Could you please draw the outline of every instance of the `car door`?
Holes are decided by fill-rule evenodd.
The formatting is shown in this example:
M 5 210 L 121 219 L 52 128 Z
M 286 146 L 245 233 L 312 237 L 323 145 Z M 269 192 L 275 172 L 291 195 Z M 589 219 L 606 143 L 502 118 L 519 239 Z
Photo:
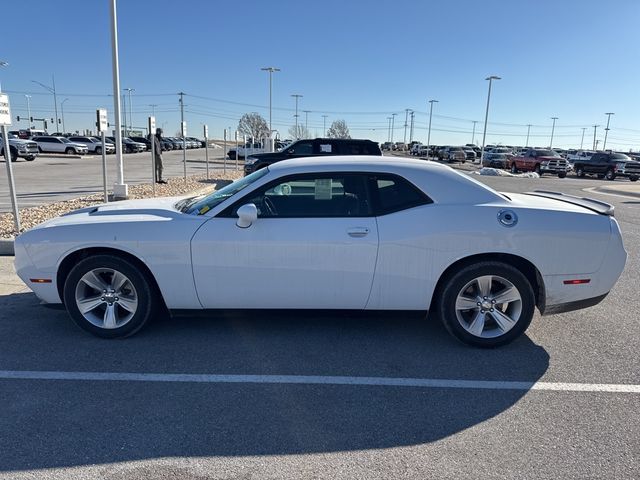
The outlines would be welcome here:
M 298 174 L 280 179 L 258 188 L 204 224 L 192 239 L 193 272 L 199 299 L 204 308 L 302 308 L 325 309 L 363 309 L 367 303 L 373 281 L 378 245 L 377 222 L 371 211 L 366 176 L 357 174 Z M 237 226 L 237 208 L 250 202 L 258 207 L 258 219 L 246 229 Z

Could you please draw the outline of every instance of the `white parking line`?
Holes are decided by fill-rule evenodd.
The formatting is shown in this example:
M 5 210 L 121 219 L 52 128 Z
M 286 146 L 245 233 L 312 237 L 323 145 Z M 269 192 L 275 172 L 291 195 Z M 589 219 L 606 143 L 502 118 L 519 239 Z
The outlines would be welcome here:
M 214 374 L 170 374 L 148 373 L 37 371 L 0 371 L 0 379 L 27 380 L 82 381 L 111 381 L 156 382 L 209 383 L 293 384 L 312 385 L 382 386 L 387 387 L 444 388 L 471 389 L 560 391 L 577 392 L 633 393 L 640 394 L 640 385 L 628 384 L 607 384 L 501 381 L 407 378 L 379 377 L 317 376 L 293 375 L 236 375 Z

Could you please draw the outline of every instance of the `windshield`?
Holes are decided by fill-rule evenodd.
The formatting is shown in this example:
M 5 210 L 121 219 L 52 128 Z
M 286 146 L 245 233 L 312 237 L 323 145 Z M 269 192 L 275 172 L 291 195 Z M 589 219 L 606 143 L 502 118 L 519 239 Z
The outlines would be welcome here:
M 556 152 L 552 150 L 537 150 L 536 152 L 538 156 L 543 156 L 560 157 L 560 155 Z
M 178 210 L 184 213 L 195 215 L 200 215 L 204 214 L 228 198 L 236 194 L 267 174 L 269 168 L 263 168 L 245 177 L 235 181 L 221 189 L 203 197 L 193 197 L 182 200 L 175 205 Z
M 64 143 L 72 143 L 66 138 L 62 137 L 58 137 L 61 142 Z

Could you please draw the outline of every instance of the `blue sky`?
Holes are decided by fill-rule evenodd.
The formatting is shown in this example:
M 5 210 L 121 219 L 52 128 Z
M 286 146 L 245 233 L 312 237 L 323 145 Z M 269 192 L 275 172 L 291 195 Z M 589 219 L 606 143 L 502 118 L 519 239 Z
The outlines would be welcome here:
M 584 1 L 560 0 L 407 1 L 351 0 L 312 2 L 283 0 L 231 2 L 196 0 L 118 0 L 121 88 L 132 87 L 133 124 L 143 126 L 155 103 L 157 123 L 174 135 L 180 122 L 177 91 L 184 91 L 189 134 L 201 136 L 202 124 L 208 123 L 211 137 L 221 137 L 223 129 L 236 127 L 240 115 L 253 110 L 268 118 L 268 75 L 259 68 L 272 65 L 282 69 L 273 75 L 273 123 L 284 138 L 294 121 L 294 93 L 303 95 L 299 103 L 300 122 L 304 122 L 304 110 L 310 110 L 307 121 L 312 135 L 323 133 L 323 115 L 327 115 L 327 126 L 335 119 L 345 119 L 353 136 L 387 141 L 389 116 L 396 112 L 394 140 L 404 140 L 405 108 L 415 110 L 414 138 L 427 142 L 428 99 L 436 99 L 431 137 L 433 144 L 471 143 L 473 120 L 477 121 L 475 142 L 480 144 L 488 84 L 484 79 L 491 73 L 503 77 L 493 85 L 486 143 L 524 144 L 528 124 L 532 124 L 530 144 L 548 145 L 553 115 L 558 117 L 553 146 L 580 146 L 582 129 L 586 127 L 585 148 L 593 144 L 593 124 L 599 124 L 597 138 L 602 141 L 607 112 L 615 112 L 606 145 L 625 150 L 640 149 L 640 67 L 637 34 L 640 4 L 637 0 Z M 110 33 L 108 0 L 32 0 L 3 2 L 4 36 L 0 59 L 11 63 L 0 71 L 3 91 L 9 92 L 13 113 L 26 116 L 26 94 L 30 94 L 32 115 L 53 117 L 53 97 L 31 80 L 49 84 L 54 73 L 59 104 L 64 100 L 66 130 L 92 128 L 98 106 L 113 112 Z

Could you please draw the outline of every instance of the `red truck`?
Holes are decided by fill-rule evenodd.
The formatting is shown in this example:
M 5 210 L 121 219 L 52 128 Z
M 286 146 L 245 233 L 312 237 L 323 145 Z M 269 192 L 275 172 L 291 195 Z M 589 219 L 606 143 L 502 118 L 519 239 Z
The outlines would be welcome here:
M 542 176 L 545 173 L 550 173 L 557 174 L 560 179 L 566 177 L 569 166 L 568 162 L 553 150 L 543 149 L 529 148 L 522 154 L 512 156 L 510 160 L 510 168 L 512 173 L 517 173 L 521 171 L 526 172 L 535 172 Z

